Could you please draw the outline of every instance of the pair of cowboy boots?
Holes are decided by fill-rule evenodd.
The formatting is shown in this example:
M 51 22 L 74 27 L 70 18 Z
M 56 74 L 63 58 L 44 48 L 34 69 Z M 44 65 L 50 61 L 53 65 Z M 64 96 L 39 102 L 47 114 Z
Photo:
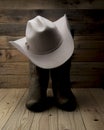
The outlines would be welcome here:
M 76 104 L 76 101 L 75 96 L 73 94 L 71 90 L 70 79 L 70 73 L 71 59 L 68 60 L 68 61 L 59 67 L 53 69 L 47 70 L 49 69 L 43 69 L 38 67 L 34 65 L 33 64 L 34 70 L 34 71 L 31 75 L 31 83 L 30 85 L 28 97 L 27 101 L 26 106 L 29 110 L 37 112 L 41 112 L 47 109 L 53 105 L 53 101 L 54 101 L 54 105 L 55 105 L 59 108 L 66 111 L 71 111 L 75 110 L 77 102 Z M 54 100 L 50 100 L 47 96 L 47 91 L 49 79 L 49 76 L 51 76 L 52 84 L 52 86 L 54 98 L 53 98 Z

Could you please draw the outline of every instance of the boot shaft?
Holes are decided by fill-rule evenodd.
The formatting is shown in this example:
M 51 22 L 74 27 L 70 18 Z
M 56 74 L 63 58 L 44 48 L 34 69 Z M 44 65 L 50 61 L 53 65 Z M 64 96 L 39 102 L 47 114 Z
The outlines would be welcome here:
M 41 98 L 44 97 L 42 98 L 46 97 L 48 84 L 49 80 L 49 70 L 45 69 L 42 69 L 36 66 L 31 62 L 30 63 L 30 77 L 29 90 L 29 94 L 27 95 L 33 95 L 33 98 L 36 94 L 37 95 Z
M 64 95 L 62 96 L 66 95 L 70 95 L 68 94 L 71 88 L 70 77 L 70 73 L 71 63 L 71 59 L 68 60 L 68 61 L 59 67 L 51 70 L 52 85 L 54 96 L 58 97 L 56 96 L 60 95 L 61 96 Z
M 61 84 L 67 84 L 65 85 L 69 84 L 68 85 L 70 84 L 70 73 L 71 63 L 71 59 L 70 59 L 62 65 L 57 68 L 51 69 L 51 78 L 53 83 L 55 83 L 59 82 L 61 86 Z

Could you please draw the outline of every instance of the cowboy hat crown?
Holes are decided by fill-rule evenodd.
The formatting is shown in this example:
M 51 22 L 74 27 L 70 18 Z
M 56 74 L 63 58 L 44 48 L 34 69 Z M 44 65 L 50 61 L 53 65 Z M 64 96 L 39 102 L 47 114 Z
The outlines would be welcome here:
M 29 50 L 36 54 L 46 54 L 53 51 L 59 47 L 62 41 L 61 37 L 58 30 L 57 29 L 54 23 L 40 16 L 38 16 L 33 19 L 28 21 L 26 29 L 26 38 L 27 42 L 26 43 L 28 50 Z

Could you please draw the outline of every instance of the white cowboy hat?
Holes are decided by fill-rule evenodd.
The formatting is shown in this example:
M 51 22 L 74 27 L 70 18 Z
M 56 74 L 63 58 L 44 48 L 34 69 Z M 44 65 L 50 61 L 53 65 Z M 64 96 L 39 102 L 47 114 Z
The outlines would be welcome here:
M 71 34 L 69 28 L 66 16 L 65 14 L 63 17 L 54 22 L 50 21 L 44 17 L 38 16 L 27 22 L 26 33 L 26 37 L 20 39 L 15 41 L 10 41 L 11 44 L 16 47 L 19 51 L 25 55 L 37 66 L 42 68 L 47 69 L 55 68 L 61 65 L 67 61 L 71 56 L 73 52 L 74 48 L 74 42 Z

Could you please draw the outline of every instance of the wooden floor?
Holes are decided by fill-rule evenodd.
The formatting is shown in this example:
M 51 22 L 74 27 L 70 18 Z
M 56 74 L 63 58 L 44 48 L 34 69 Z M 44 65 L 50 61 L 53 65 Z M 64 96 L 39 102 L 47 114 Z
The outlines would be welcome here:
M 78 103 L 78 108 L 73 112 L 66 112 L 58 109 L 54 107 L 49 110 L 46 111 L 41 113 L 34 113 L 29 111 L 25 108 L 25 104 L 27 95 L 27 90 L 25 89 L 0 89 L 0 130 L 104 130 L 104 90 L 100 88 L 94 89 L 96 88 L 90 89 L 92 88 L 88 89 L 74 89 L 72 90 L 74 93 L 77 99 Z

